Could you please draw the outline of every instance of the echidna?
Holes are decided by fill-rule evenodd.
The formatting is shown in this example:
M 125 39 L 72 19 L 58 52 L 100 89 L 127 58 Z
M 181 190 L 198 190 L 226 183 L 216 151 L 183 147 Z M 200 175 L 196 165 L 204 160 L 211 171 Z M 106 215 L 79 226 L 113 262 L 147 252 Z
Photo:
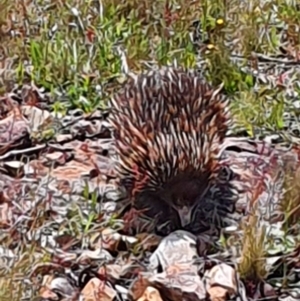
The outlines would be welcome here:
M 112 111 L 109 117 L 113 128 L 116 150 L 118 157 L 117 170 L 122 184 L 128 192 L 132 200 L 147 196 L 151 199 L 159 200 L 168 204 L 178 212 L 182 227 L 191 222 L 192 214 L 194 209 L 206 192 L 213 180 L 219 173 L 219 164 L 220 146 L 226 134 L 230 120 L 227 103 L 227 98 L 211 87 L 205 80 L 200 78 L 195 72 L 171 67 L 164 67 L 156 71 L 149 71 L 129 80 L 125 85 L 123 90 L 113 97 L 110 102 Z

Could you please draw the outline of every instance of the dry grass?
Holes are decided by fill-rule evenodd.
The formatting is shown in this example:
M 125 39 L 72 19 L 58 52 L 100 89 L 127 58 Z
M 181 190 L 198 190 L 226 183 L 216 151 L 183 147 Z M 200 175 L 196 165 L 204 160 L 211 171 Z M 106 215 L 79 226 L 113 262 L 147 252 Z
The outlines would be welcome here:
M 267 276 L 266 265 L 266 235 L 267 237 L 266 227 L 261 225 L 261 219 L 253 209 L 253 213 L 249 217 L 248 221 L 243 224 L 243 235 L 241 256 L 241 260 L 238 265 L 238 270 L 240 274 L 242 279 L 259 282 L 263 280 Z

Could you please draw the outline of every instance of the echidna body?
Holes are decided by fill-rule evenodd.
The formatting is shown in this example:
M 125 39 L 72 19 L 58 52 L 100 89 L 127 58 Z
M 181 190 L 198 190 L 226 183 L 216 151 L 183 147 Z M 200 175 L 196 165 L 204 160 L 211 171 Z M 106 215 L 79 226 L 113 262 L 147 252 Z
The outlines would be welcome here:
M 137 76 L 126 84 L 123 90 L 111 99 L 112 111 L 110 115 L 110 120 L 113 127 L 116 149 L 118 157 L 117 170 L 121 181 L 133 200 L 149 192 L 149 196 L 160 199 L 177 210 L 183 227 L 190 222 L 192 213 L 195 206 L 201 199 L 209 187 L 212 180 L 217 176 L 219 168 L 218 162 L 221 144 L 226 134 L 230 120 L 226 98 L 216 90 L 212 89 L 206 82 L 193 72 L 168 67 L 155 71 L 151 71 Z

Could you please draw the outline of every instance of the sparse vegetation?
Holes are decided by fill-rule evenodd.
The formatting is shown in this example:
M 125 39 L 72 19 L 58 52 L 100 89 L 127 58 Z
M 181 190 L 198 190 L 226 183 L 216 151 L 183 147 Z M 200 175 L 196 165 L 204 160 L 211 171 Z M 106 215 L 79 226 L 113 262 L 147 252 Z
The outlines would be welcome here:
M 112 178 L 110 165 L 103 159 L 109 150 L 107 131 L 102 124 L 106 110 L 106 100 L 124 81 L 125 73 L 171 64 L 197 69 L 215 86 L 224 83 L 223 92 L 231 97 L 231 108 L 235 121 L 234 134 L 261 138 L 276 134 L 276 139 L 295 145 L 294 154 L 299 154 L 300 31 L 300 8 L 296 1 L 280 0 L 260 1 L 220 0 L 214 1 L 152 0 L 102 0 L 96 1 L 62 0 L 58 1 L 24 0 L 13 1 L 0 0 L 0 126 L 0 301 L 32 299 L 38 292 L 39 283 L 32 273 L 37 271 L 44 276 L 62 267 L 69 268 L 70 249 L 98 250 L 95 235 L 107 228 L 124 230 L 122 217 L 117 213 L 106 216 L 102 211 L 103 202 L 111 187 L 105 189 L 102 177 Z M 283 256 L 285 273 L 266 268 L 268 256 L 276 238 L 269 238 L 265 225 L 257 212 L 242 226 L 242 235 L 235 245 L 240 251 L 239 273 L 245 284 L 268 281 L 272 272 L 288 288 L 290 279 L 286 274 L 295 273 L 291 258 L 299 255 L 300 200 L 298 182 L 299 175 L 291 171 L 285 178 L 284 187 L 286 192 L 281 207 L 283 236 L 279 239 L 282 245 L 292 238 L 293 244 L 276 253 Z M 250 204 L 255 203 L 264 189 L 268 192 L 269 177 L 263 179 L 267 184 L 263 187 L 251 187 L 254 198 Z M 80 264 L 86 265 L 99 258 L 97 253 L 89 257 L 83 252 Z M 7 121 L 12 115 L 16 117 L 16 129 L 9 135 Z M 230 249 L 232 240 L 223 237 L 221 250 Z M 28 133 L 24 127 L 24 116 L 35 125 Z M 132 245 L 133 253 L 144 252 L 140 245 Z M 33 108 L 45 110 L 48 115 L 33 112 Z M 123 247 L 119 245 L 110 250 L 114 254 Z M 257 166 L 269 176 L 269 168 Z M 105 141 L 99 146 L 95 141 L 101 138 Z M 264 153 L 265 161 L 272 160 Z

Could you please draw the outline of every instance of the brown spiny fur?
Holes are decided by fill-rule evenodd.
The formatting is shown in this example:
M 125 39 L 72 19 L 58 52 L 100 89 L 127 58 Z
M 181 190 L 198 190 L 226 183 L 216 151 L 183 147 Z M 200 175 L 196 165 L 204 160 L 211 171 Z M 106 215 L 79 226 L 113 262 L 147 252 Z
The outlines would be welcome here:
M 133 200 L 141 192 L 150 191 L 158 193 L 159 197 L 171 205 L 193 205 L 203 194 L 212 179 L 217 175 L 219 167 L 218 160 L 221 144 L 226 134 L 230 119 L 227 106 L 227 100 L 193 72 L 166 67 L 156 71 L 151 71 L 140 75 L 126 83 L 125 88 L 111 99 L 112 110 L 110 120 L 113 127 L 118 161 L 117 168 L 121 180 Z

